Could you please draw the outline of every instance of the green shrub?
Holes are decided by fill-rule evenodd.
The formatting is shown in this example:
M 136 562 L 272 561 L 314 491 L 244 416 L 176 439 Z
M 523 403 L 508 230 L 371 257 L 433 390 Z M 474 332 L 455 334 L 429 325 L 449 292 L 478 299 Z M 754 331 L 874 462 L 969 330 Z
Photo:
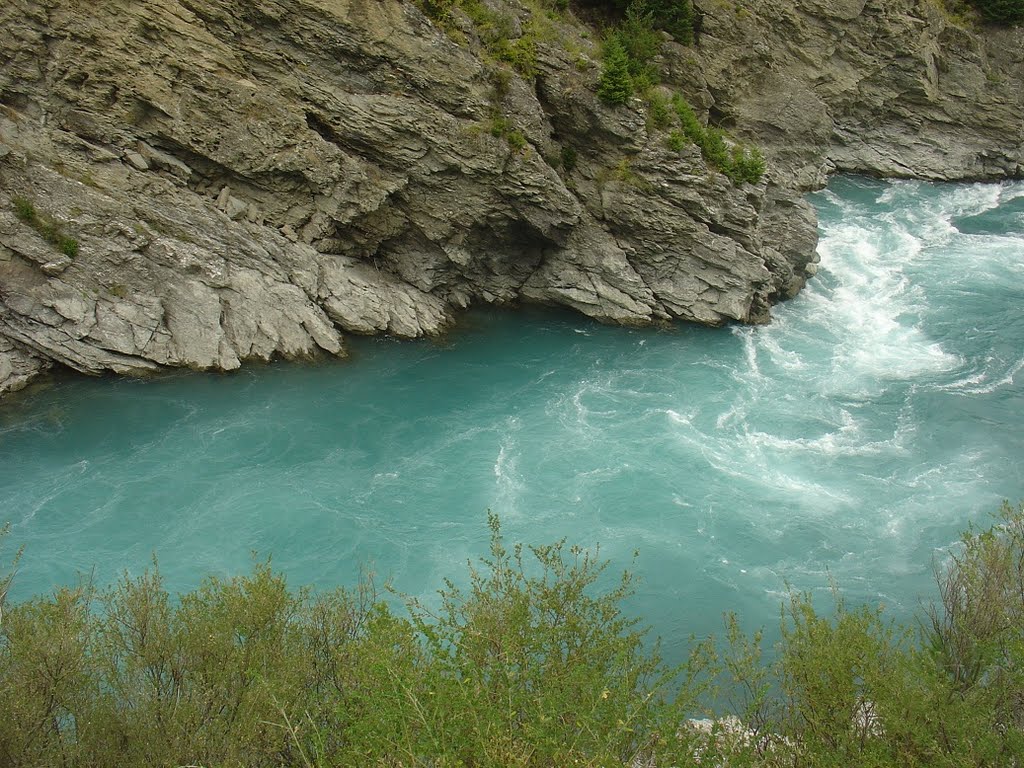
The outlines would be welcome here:
M 718 696 L 755 736 L 739 740 L 711 739 L 707 755 L 729 765 L 891 766 L 1018 766 L 1024 751 L 1024 675 L 1024 507 L 1003 508 L 998 524 L 984 531 L 971 530 L 964 536 L 962 549 L 937 573 L 941 602 L 930 609 L 930 621 L 922 625 L 900 626 L 886 619 L 881 607 L 848 607 L 836 589 L 831 615 L 819 614 L 809 595 L 793 594 L 783 613 L 781 639 L 775 659 L 767 663 L 762 660 L 759 636 L 749 637 L 738 631 L 734 618 L 728 621 L 724 648 L 702 651 L 712 656 Z
M 489 124 L 489 133 L 496 138 L 500 138 L 506 136 L 511 129 L 512 122 L 506 117 L 501 114 L 492 118 Z
M 719 129 L 709 127 L 705 129 L 703 136 L 697 142 L 705 159 L 713 166 L 721 170 L 728 168 L 730 161 L 729 150 L 725 142 L 724 133 Z
M 628 6 L 624 19 L 615 32 L 626 52 L 634 91 L 642 93 L 657 82 L 657 72 L 651 63 L 661 50 L 662 38 L 653 26 L 653 18 L 643 2 L 633 2 Z
M 33 203 L 25 197 L 12 197 L 12 207 L 16 216 L 19 220 L 35 229 L 40 236 L 62 253 L 71 258 L 75 258 L 79 251 L 79 245 L 76 239 L 65 236 L 59 224 L 50 217 L 40 214 Z
M 649 93 L 647 102 L 648 110 L 648 118 L 651 125 L 655 128 L 662 129 L 667 128 L 670 123 L 672 114 L 670 108 L 668 99 L 661 93 L 655 90 Z
M 524 24 L 521 35 L 515 38 L 515 19 L 507 13 L 495 10 L 480 0 L 459 0 L 459 5 L 472 22 L 481 41 L 489 55 L 498 61 L 508 63 L 523 77 L 532 78 L 536 75 L 537 45 L 539 34 L 536 23 L 532 18 Z
M 528 141 L 525 135 L 519 130 L 514 128 L 512 121 L 503 115 L 497 114 L 491 118 L 488 131 L 496 138 L 504 138 L 510 147 L 516 152 L 520 152 L 527 147 Z
M 455 0 L 416 0 L 416 3 L 425 14 L 434 20 L 443 22 L 448 20 L 450 16 L 451 10 L 455 3 Z
M 528 143 L 526 138 L 523 133 L 517 130 L 511 130 L 506 135 L 506 140 L 509 146 L 516 152 L 522 152 L 527 147 Z
M 37 213 L 34 204 L 29 200 L 23 197 L 12 197 L 12 204 L 16 217 L 25 224 L 33 224 L 37 219 Z
M 679 43 L 685 45 L 692 45 L 694 41 L 694 33 L 695 13 L 690 0 L 646 0 L 646 4 L 652 16 L 654 24 L 657 28 L 665 30 Z
M 677 130 L 673 130 L 669 134 L 666 140 L 667 147 L 676 152 L 680 152 L 689 142 L 688 138 L 681 132 Z
M 172 600 L 156 569 L 101 592 L 88 583 L 8 607 L 3 601 L 11 574 L 0 580 L 0 764 L 14 766 L 302 766 L 595 766 L 662 765 L 931 767 L 1020 766 L 1024 748 L 1024 509 L 1006 507 L 992 528 L 966 532 L 961 547 L 938 573 L 941 601 L 919 629 L 894 624 L 879 607 L 849 607 L 836 589 L 832 609 L 823 614 L 806 594 L 792 594 L 782 613 L 781 640 L 773 655 L 763 653 L 761 632 L 748 635 L 728 616 L 723 641 L 696 642 L 689 662 L 680 670 L 666 668 L 638 622 L 621 612 L 635 585 L 628 570 L 615 580 L 597 555 L 561 542 L 536 548 L 506 547 L 497 519 L 490 516 L 491 552 L 471 569 L 463 588 L 447 580 L 436 601 L 406 600 L 407 617 L 394 614 L 368 579 L 355 589 L 319 594 L 293 590 L 263 562 L 247 577 L 207 580 L 197 589 Z M 722 718 L 706 733 L 685 726 L 688 717 L 701 712 Z
M 649 16 L 653 27 L 664 30 L 674 37 L 680 44 L 691 45 L 694 41 L 695 12 L 691 0 L 580 0 L 584 5 L 628 13 L 630 7 L 641 13 Z
M 625 572 L 616 586 L 603 593 L 591 594 L 608 565 L 582 550 L 562 543 L 529 549 L 505 547 L 496 517 L 491 516 L 491 554 L 472 570 L 465 591 L 449 583 L 441 592 L 441 606 L 437 613 L 414 601 L 410 604 L 415 627 L 426 640 L 426 649 L 436 666 L 430 675 L 438 694 L 421 701 L 420 726 L 432 728 L 431 741 L 456 747 L 447 757 L 454 765 L 560 765 L 628 765 L 639 755 L 678 754 L 679 744 L 658 743 L 676 730 L 688 700 L 684 691 L 674 704 L 667 700 L 675 675 L 663 667 L 656 652 L 644 649 L 644 629 L 621 613 L 621 603 L 633 590 L 633 577 Z
M 576 167 L 578 159 L 578 155 L 576 149 L 571 146 L 563 146 L 560 153 L 560 160 L 563 170 L 567 173 L 571 173 Z
M 14 579 L 22 552 L 20 549 L 15 555 L 6 573 L 0 572 L 0 625 L 2 625 L 7 596 L 11 583 Z M 9 522 L 0 526 L 0 545 L 9 533 L 10 527 Z
M 78 241 L 72 238 L 61 236 L 58 242 L 58 248 L 62 253 L 71 258 L 77 257 L 79 249 Z
M 597 92 L 599 97 L 608 104 L 624 105 L 634 93 L 645 93 L 658 79 L 656 70 L 651 62 L 660 50 L 662 40 L 652 25 L 652 18 L 641 2 L 630 3 L 622 23 L 607 33 L 602 50 L 602 70 Z
M 632 95 L 634 87 L 630 71 L 630 63 L 624 47 L 618 35 L 611 33 L 605 41 L 603 48 L 602 63 L 602 69 L 597 90 L 598 97 L 607 104 L 615 106 L 626 104 Z
M 621 612 L 621 602 L 633 592 L 633 578 L 626 572 L 610 589 L 598 590 L 608 564 L 563 543 L 529 549 L 505 548 L 496 517 L 491 517 L 491 555 L 472 570 L 465 590 L 450 583 L 441 591 L 439 610 L 410 599 L 408 620 L 394 615 L 369 584 L 317 596 L 292 590 L 263 562 L 248 577 L 206 580 L 199 589 L 171 600 L 156 569 L 100 593 L 88 584 L 21 604 L 3 614 L 0 638 L 0 762 L 5 765 L 119 766 L 190 765 L 302 766 L 361 765 L 624 765 L 640 755 L 675 760 L 686 744 L 672 736 L 693 699 L 684 688 L 678 697 L 677 677 L 644 642 L 644 630 Z
M 1024 507 L 1016 509 L 1004 504 L 993 527 L 985 530 L 969 529 L 962 538 L 962 549 L 953 555 L 950 565 L 939 574 L 941 609 L 933 608 L 929 615 L 928 644 L 941 668 L 958 692 L 972 692 L 990 698 L 994 716 L 1002 727 L 1024 729 L 1024 568 Z
M 76 722 L 86 723 L 99 707 L 98 669 L 89 652 L 93 630 L 86 589 L 80 588 L 58 590 L 52 598 L 32 600 L 5 612 L 0 630 L 2 649 L 0 656 L 0 722 L 0 761 L 8 765 L 57 765 L 78 757 L 83 746 L 76 736 Z
M 509 93 L 513 75 L 510 69 L 506 67 L 498 65 L 493 68 L 490 73 L 490 79 L 493 89 L 493 95 L 492 100 L 499 101 L 505 98 Z
M 766 170 L 766 164 L 763 156 L 757 148 L 748 148 L 740 144 L 735 144 L 732 148 L 730 160 L 723 172 L 736 184 L 745 183 L 756 183 L 760 181 Z
M 501 61 L 508 62 L 523 78 L 532 79 L 536 76 L 537 54 L 535 37 L 527 32 L 513 42 L 495 46 L 494 55 Z
M 672 105 L 675 110 L 680 122 L 684 135 L 695 143 L 699 143 L 703 138 L 705 130 L 699 121 L 690 105 L 680 95 L 675 94 L 672 99 Z
M 733 144 L 731 148 L 727 145 L 724 133 L 719 129 L 702 126 L 690 105 L 679 95 L 675 93 L 671 103 L 682 129 L 681 136 L 675 132 L 669 136 L 668 146 L 678 152 L 684 145 L 683 136 L 701 149 L 702 155 L 709 164 L 729 178 L 733 184 L 756 183 L 760 181 L 766 170 L 765 158 L 757 148 L 748 148 L 741 144 Z
M 1003 26 L 1015 26 L 1024 23 L 1024 0 L 971 0 L 985 21 Z

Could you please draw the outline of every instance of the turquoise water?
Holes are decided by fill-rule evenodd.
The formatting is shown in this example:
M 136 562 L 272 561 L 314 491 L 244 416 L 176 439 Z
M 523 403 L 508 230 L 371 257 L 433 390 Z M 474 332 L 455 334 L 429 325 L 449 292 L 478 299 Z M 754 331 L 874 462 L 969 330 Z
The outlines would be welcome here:
M 155 552 L 170 586 L 189 589 L 206 573 L 229 574 L 249 569 L 252 551 L 270 555 L 295 584 L 348 585 L 367 566 L 405 592 L 428 598 L 446 575 L 463 578 L 465 561 L 486 551 L 486 509 L 499 512 L 509 538 L 544 544 L 561 537 L 600 549 L 618 571 L 639 549 L 640 594 L 628 605 L 664 637 L 670 657 L 682 655 L 688 634 L 719 631 L 722 611 L 739 610 L 747 626 L 775 625 L 787 586 L 825 593 L 831 576 L 852 601 L 882 602 L 904 617 L 932 594 L 932 563 L 969 520 L 982 519 L 1004 499 L 1024 499 L 1024 184 L 940 186 L 841 179 L 814 198 L 821 214 L 821 273 L 796 300 L 776 309 L 774 324 L 760 328 L 637 330 L 610 329 L 558 311 L 474 312 L 444 344 L 357 339 L 350 362 L 252 367 L 231 375 L 181 375 L 150 381 L 66 378 L 0 405 L 0 518 L 12 521 L 10 542 L 27 548 L 11 597 L 23 598 L 90 573 L 99 584 L 146 567 Z

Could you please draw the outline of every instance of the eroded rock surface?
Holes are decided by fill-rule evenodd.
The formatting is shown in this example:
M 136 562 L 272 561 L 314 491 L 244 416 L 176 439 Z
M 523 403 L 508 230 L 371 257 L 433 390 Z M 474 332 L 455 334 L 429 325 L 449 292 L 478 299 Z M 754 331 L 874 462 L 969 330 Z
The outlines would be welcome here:
M 941 180 L 986 179 L 1020 176 L 1024 171 L 1024 29 L 978 27 L 950 16 L 940 0 L 802 0 L 796 2 L 696 0 L 703 13 L 700 43 L 687 66 L 700 73 L 689 92 L 739 135 L 753 137 L 768 149 L 777 166 L 809 189 L 823 184 L 825 174 L 837 171 Z
M 551 20 L 537 50 L 537 77 L 529 82 L 483 56 L 469 21 L 456 15 L 454 35 L 433 25 L 410 1 L 386 0 L 118 0 L 87 4 L 50 0 L 13 0 L 0 9 L 0 392 L 19 387 L 54 361 L 81 371 L 137 373 L 168 366 L 229 370 L 248 360 L 344 353 L 344 334 L 390 333 L 404 338 L 441 332 L 469 303 L 531 301 L 566 305 L 607 323 L 642 324 L 677 318 L 709 324 L 766 321 L 772 302 L 795 294 L 815 267 L 816 217 L 799 195 L 834 168 L 948 178 L 1021 172 L 1021 49 L 1019 32 L 980 37 L 952 26 L 927 3 L 830 0 L 790 4 L 706 2 L 699 47 L 665 46 L 666 87 L 683 90 L 703 112 L 765 145 L 772 162 L 764 182 L 736 186 L 706 164 L 696 148 L 670 151 L 663 132 L 647 127 L 641 102 L 614 110 L 594 98 L 599 69 L 593 37 L 575 19 Z M 531 11 L 514 0 L 492 2 L 522 29 Z M 78 249 L 52 244 L 54 228 Z M 26 201 L 36 209 L 34 222 L 17 211 Z

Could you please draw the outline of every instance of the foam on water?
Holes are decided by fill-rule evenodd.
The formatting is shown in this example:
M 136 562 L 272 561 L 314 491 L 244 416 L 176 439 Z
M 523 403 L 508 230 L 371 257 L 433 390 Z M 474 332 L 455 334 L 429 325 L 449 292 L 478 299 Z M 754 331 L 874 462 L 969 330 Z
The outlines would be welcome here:
M 560 312 L 474 313 L 445 345 L 356 339 L 353 363 L 251 368 L 230 376 L 187 375 L 144 382 L 66 379 L 0 406 L 0 510 L 14 524 L 10 544 L 27 546 L 13 596 L 22 598 L 94 570 L 100 582 L 143 569 L 155 551 L 171 587 L 192 588 L 204 572 L 225 574 L 247 569 L 252 549 L 267 554 L 297 583 L 351 584 L 367 566 L 405 592 L 429 600 L 443 577 L 464 578 L 464 562 L 486 552 L 485 509 L 499 512 L 510 538 L 538 544 L 562 538 L 600 548 L 620 568 L 639 550 L 642 587 L 630 608 L 652 623 L 675 659 L 685 652 L 685 637 L 719 630 L 721 612 L 736 609 L 749 627 L 774 626 L 787 586 L 826 593 L 834 579 L 853 601 L 884 602 L 903 615 L 931 593 L 931 562 L 967 522 L 995 509 L 1002 498 L 1024 498 L 1024 301 L 1024 235 L 1012 230 L 960 232 L 957 221 L 1011 222 L 1024 185 L 935 185 L 842 178 L 814 198 L 821 213 L 820 272 L 797 299 L 777 308 L 773 324 L 759 328 L 628 330 L 597 326 Z

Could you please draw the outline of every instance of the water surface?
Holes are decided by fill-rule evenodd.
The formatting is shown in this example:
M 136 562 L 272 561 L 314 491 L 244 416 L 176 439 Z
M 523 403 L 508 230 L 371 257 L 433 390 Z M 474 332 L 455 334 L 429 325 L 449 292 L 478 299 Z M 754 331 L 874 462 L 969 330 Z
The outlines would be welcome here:
M 0 517 L 13 525 L 10 543 L 27 546 L 12 598 L 23 598 L 90 573 L 100 584 L 146 567 L 155 553 L 172 589 L 192 588 L 205 573 L 230 574 L 249 569 L 252 551 L 270 555 L 295 584 L 350 585 L 367 565 L 405 592 L 425 597 L 487 548 L 486 509 L 499 513 L 510 538 L 543 544 L 562 537 L 600 550 L 619 570 L 639 551 L 640 594 L 629 606 L 667 640 L 670 657 L 682 656 L 688 634 L 718 631 L 723 610 L 739 610 L 747 627 L 777 623 L 779 601 L 789 587 L 825 593 L 832 578 L 853 601 L 882 602 L 904 618 L 932 593 L 932 562 L 970 520 L 983 519 L 1005 498 L 1024 499 L 1024 225 L 1024 185 L 935 185 L 840 179 L 814 198 L 821 214 L 821 273 L 797 299 L 776 309 L 774 324 L 760 328 L 636 330 L 603 327 L 568 313 L 477 311 L 443 344 L 356 339 L 351 361 L 315 365 L 254 366 L 232 375 L 180 375 L 149 381 L 65 378 L 0 405 Z

